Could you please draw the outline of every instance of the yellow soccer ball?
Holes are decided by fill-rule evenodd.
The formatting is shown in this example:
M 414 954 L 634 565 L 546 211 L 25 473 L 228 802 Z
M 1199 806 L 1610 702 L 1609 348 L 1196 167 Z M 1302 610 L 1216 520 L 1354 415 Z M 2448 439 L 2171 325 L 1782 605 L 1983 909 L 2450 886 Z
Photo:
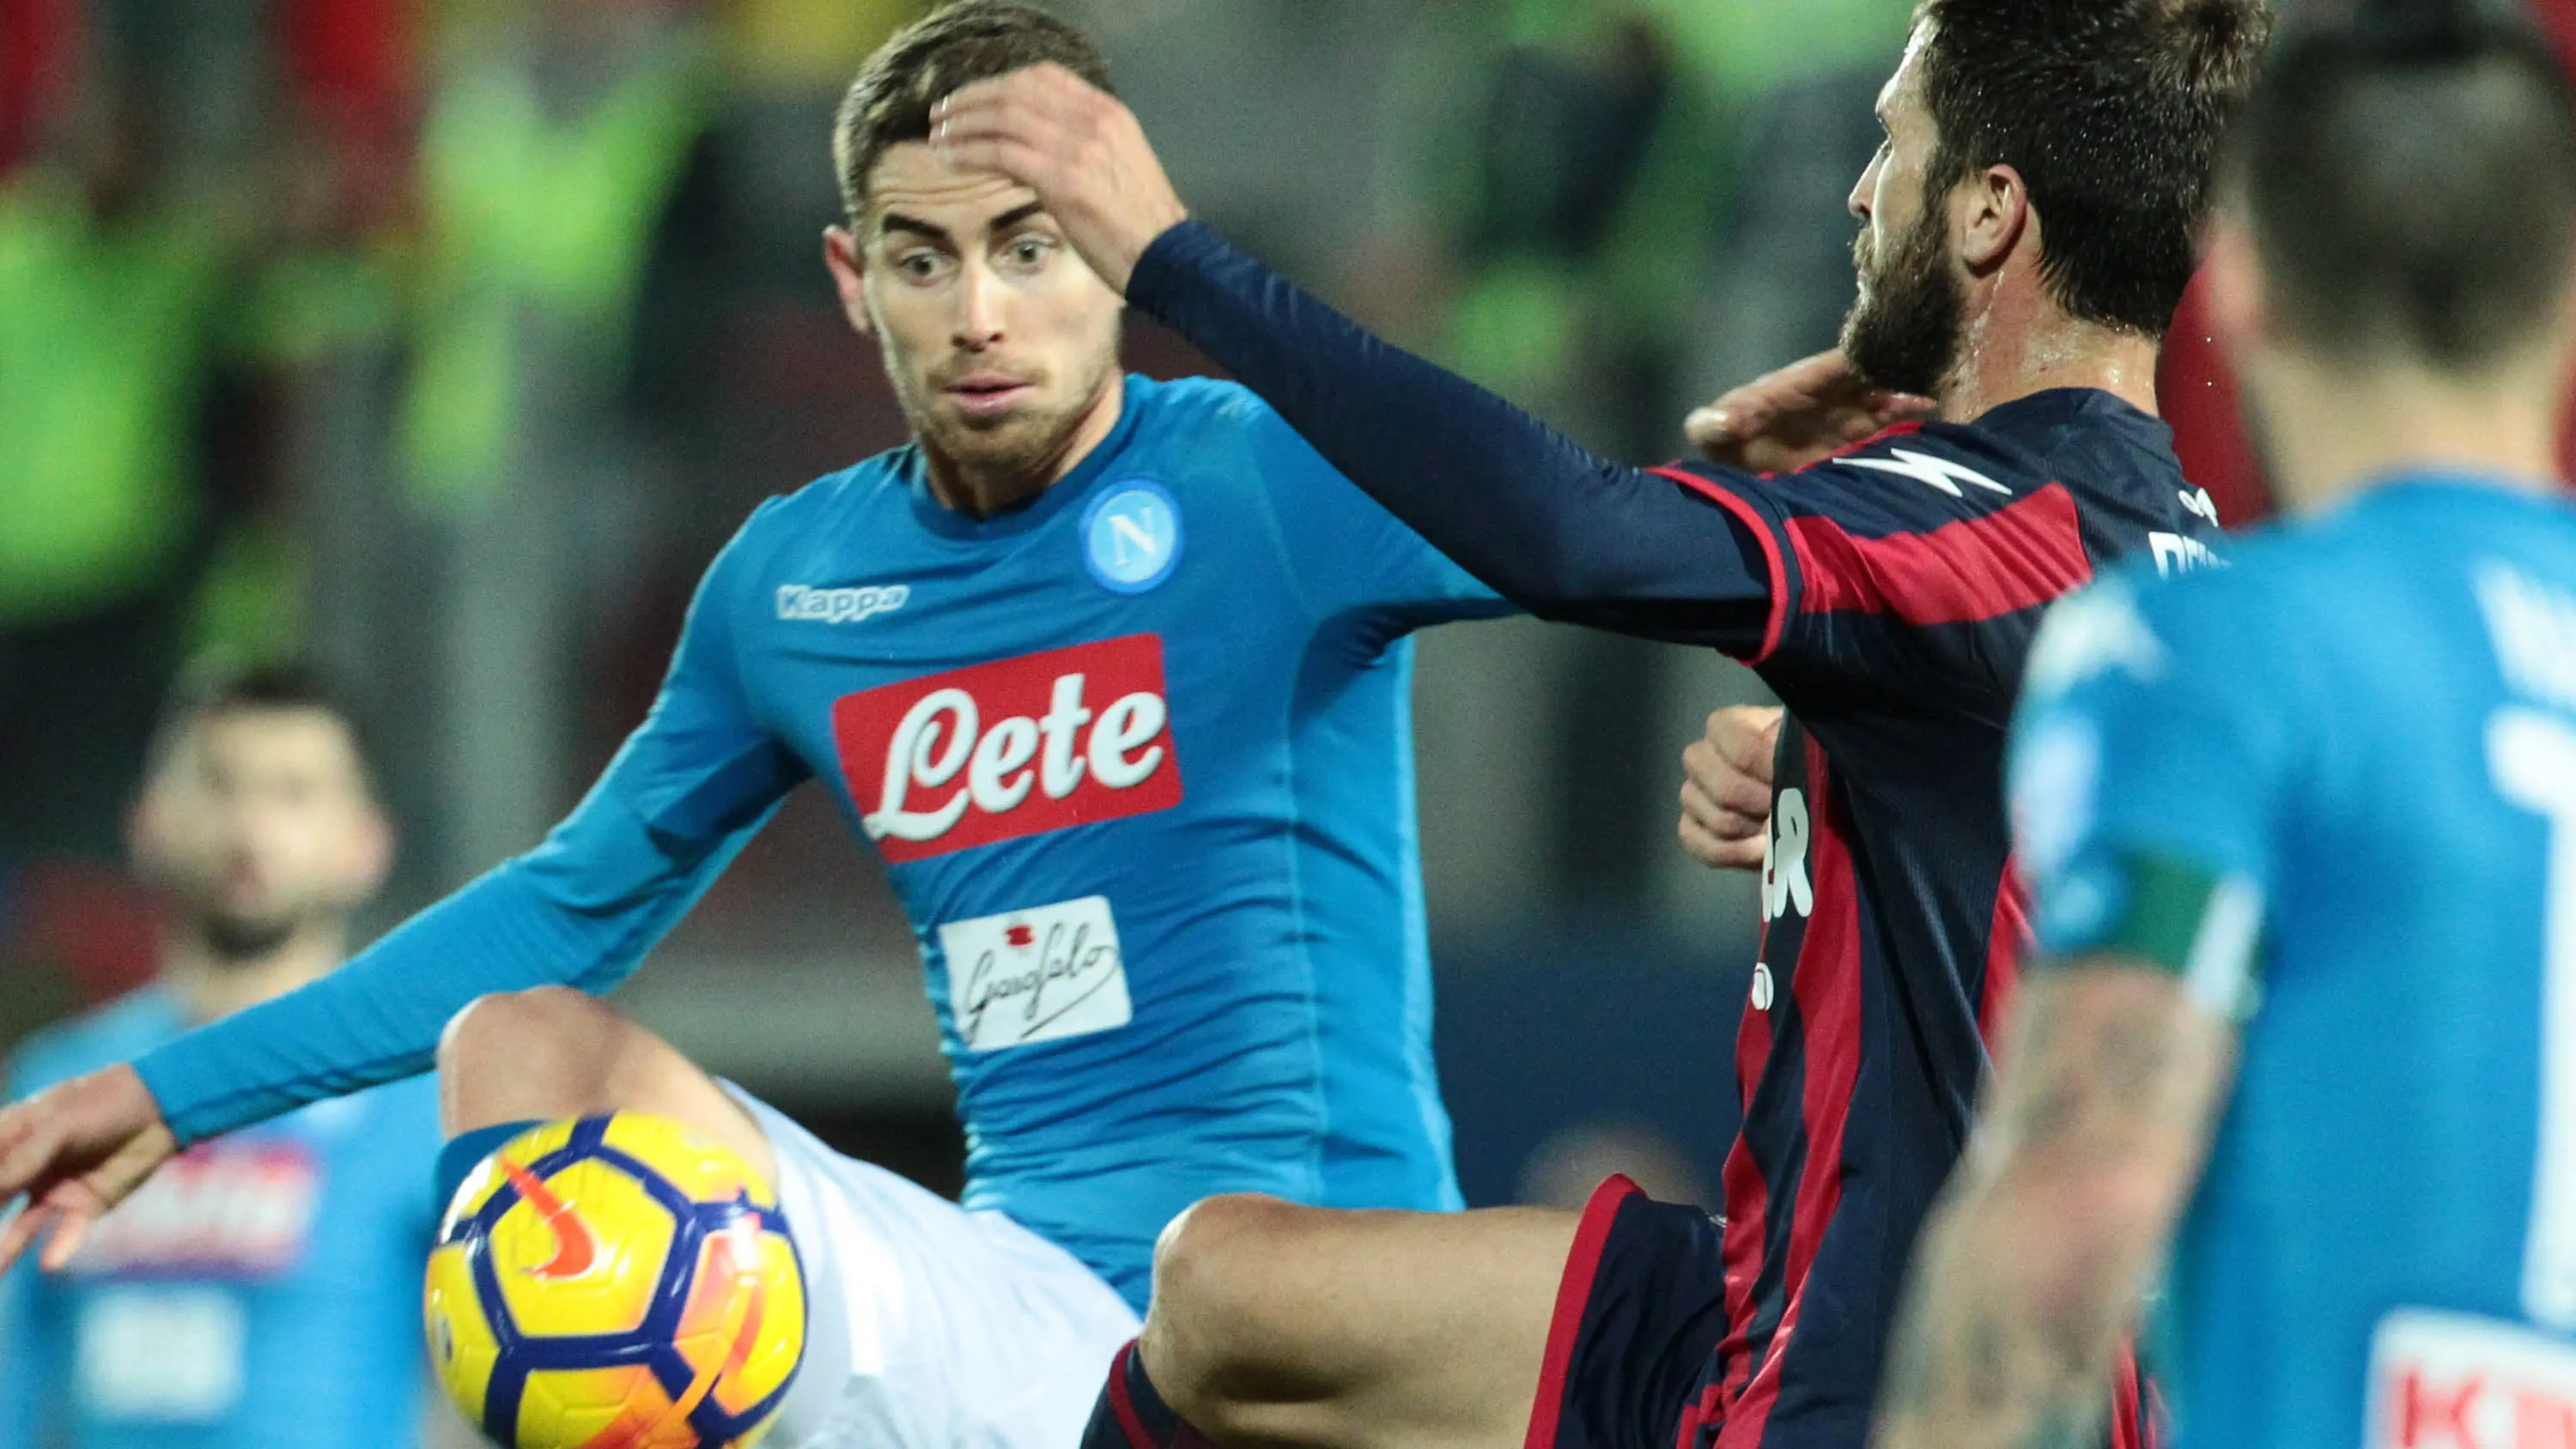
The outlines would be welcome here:
M 470 1422 L 507 1449 L 748 1449 L 768 1427 L 802 1356 L 807 1302 L 797 1251 L 770 1186 L 735 1154 L 675 1122 L 640 1113 L 542 1125 L 513 1139 L 470 1174 L 449 1205 L 429 1260 L 424 1297 L 428 1340 L 437 1375 Z

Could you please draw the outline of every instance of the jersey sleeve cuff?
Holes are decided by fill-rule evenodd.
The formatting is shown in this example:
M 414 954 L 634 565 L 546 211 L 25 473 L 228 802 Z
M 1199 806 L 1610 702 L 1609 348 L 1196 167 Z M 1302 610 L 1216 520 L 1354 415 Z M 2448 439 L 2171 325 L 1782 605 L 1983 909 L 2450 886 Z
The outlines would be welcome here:
M 210 1122 L 206 1105 L 185 1089 L 190 1070 L 182 1054 L 173 1053 L 179 1042 L 173 1042 L 140 1055 L 131 1065 L 153 1099 L 165 1123 L 183 1149 L 223 1130 L 225 1124 Z
M 2114 848 L 2071 863 L 2042 889 L 2036 929 L 2046 962 L 2060 964 L 2105 955 L 2149 964 L 2182 980 L 2195 1003 L 2210 1014 L 2235 1021 L 2252 1013 L 2263 912 L 2262 892 L 2250 878 L 2221 874 L 2159 852 Z
M 1753 490 L 1735 487 L 1724 474 L 1685 462 L 1646 470 L 1680 485 L 1727 511 L 1752 535 L 1762 554 L 1768 574 L 1769 601 L 1762 641 L 1757 650 L 1743 659 L 1749 665 L 1761 665 L 1778 650 L 1799 586 L 1795 552 L 1782 520 L 1776 518 Z

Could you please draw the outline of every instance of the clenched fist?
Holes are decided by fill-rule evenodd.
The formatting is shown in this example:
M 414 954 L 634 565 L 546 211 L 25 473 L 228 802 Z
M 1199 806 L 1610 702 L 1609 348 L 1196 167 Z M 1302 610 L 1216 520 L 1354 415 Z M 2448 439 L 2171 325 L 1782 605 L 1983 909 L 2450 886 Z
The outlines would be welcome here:
M 1721 709 L 1709 715 L 1704 736 L 1684 749 L 1679 836 L 1684 849 L 1704 864 L 1717 869 L 1758 870 L 1763 864 L 1771 805 L 1774 752 L 1784 712 L 1778 708 L 1745 706 Z

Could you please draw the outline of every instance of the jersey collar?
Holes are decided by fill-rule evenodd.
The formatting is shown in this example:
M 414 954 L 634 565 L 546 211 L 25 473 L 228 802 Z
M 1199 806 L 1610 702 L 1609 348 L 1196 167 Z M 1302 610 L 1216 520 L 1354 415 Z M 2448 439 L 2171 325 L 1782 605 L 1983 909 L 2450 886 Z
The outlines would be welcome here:
M 1044 526 L 1049 520 L 1075 504 L 1126 450 L 1135 433 L 1150 384 L 1133 374 L 1123 376 L 1121 413 L 1111 431 L 1065 476 L 1027 505 L 989 520 L 979 520 L 940 504 L 930 489 L 924 457 L 918 444 L 906 448 L 901 470 L 914 515 L 927 531 L 945 538 L 972 542 L 1014 537 Z

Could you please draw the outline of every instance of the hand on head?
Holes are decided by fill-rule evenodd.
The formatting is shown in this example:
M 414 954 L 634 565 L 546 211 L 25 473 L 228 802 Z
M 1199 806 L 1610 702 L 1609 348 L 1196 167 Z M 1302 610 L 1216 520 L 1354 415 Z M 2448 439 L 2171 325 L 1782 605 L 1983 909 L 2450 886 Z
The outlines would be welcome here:
M 933 112 L 933 143 L 957 168 L 995 170 L 1031 188 L 1096 275 L 1122 294 L 1138 260 L 1156 238 L 1188 216 L 1134 115 L 1125 105 L 1056 64 L 1044 64 L 964 87 L 940 102 Z
M 4 1270 L 41 1235 L 46 1239 L 40 1260 L 45 1269 L 56 1272 L 69 1264 L 95 1222 L 179 1150 L 177 1142 L 148 1089 L 130 1065 L 120 1065 L 70 1080 L 0 1111 L 0 1204 L 25 1194 L 25 1206 L 0 1229 L 0 1270 Z

